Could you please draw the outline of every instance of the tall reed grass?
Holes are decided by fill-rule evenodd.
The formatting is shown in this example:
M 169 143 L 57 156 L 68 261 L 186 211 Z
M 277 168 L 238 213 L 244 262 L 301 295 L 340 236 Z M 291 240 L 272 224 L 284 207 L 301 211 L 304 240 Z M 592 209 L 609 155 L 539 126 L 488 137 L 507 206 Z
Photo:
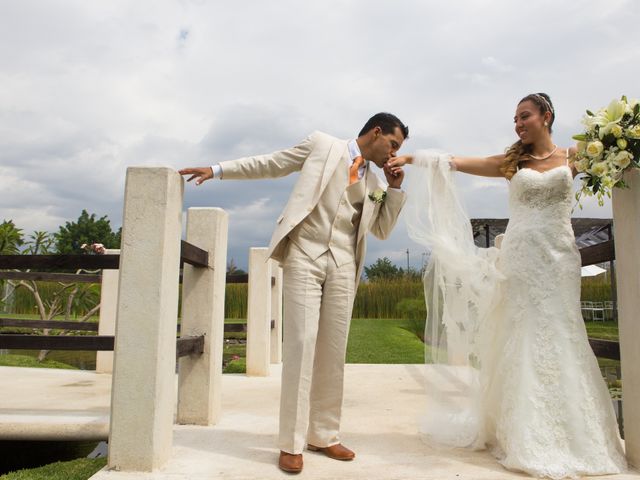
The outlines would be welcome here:
M 404 314 L 401 302 L 405 299 L 423 299 L 423 287 L 420 281 L 402 279 L 383 282 L 361 282 L 354 303 L 353 318 L 404 318 Z M 246 318 L 247 306 L 247 284 L 228 284 L 226 288 L 225 311 L 225 317 L 239 319 Z M 611 299 L 611 284 L 600 277 L 582 278 L 582 286 L 581 299 L 591 301 L 606 301 Z M 24 288 L 18 288 L 15 293 L 15 297 L 11 312 L 21 314 L 36 314 L 35 304 L 32 294 Z M 57 289 L 58 285 L 54 283 L 40 282 L 39 287 L 42 297 L 45 302 L 50 299 L 53 292 Z M 75 315 L 81 316 L 96 303 L 83 310 L 74 312 Z M 92 287 L 99 291 L 99 285 Z

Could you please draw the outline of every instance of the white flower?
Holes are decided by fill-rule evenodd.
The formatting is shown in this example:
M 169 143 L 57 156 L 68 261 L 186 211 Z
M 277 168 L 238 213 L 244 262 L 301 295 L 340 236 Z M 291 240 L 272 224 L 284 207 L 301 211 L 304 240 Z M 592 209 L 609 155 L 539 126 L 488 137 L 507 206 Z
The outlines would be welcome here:
M 586 152 L 589 157 L 595 158 L 599 157 L 602 153 L 604 149 L 604 144 L 603 146 L 602 142 L 596 140 L 588 143 L 586 148 Z
M 625 112 L 625 113 L 629 114 L 633 114 L 633 111 L 635 107 L 639 102 L 639 100 L 637 99 L 629 99 L 626 105 Z
M 385 201 L 387 193 L 387 192 L 381 189 L 378 189 L 368 195 L 369 199 L 375 203 L 381 204 Z
M 640 139 L 640 124 L 630 126 L 626 131 L 626 134 L 631 138 L 636 139 Z
M 606 161 L 602 161 L 597 163 L 592 166 L 589 172 L 590 173 L 595 176 L 599 177 L 603 177 L 605 175 L 609 172 L 609 166 L 607 162 Z
M 615 138 L 620 138 L 623 133 L 623 129 L 617 122 L 611 122 L 600 128 L 599 135 L 600 139 L 609 134 L 613 134 Z
M 606 117 L 609 122 L 619 122 L 622 118 L 625 112 L 626 108 L 626 104 L 623 100 L 619 100 L 613 99 L 610 103 L 606 110 Z
M 617 152 L 611 162 L 617 167 L 623 169 L 627 168 L 630 164 L 633 157 L 631 153 L 625 150 Z
M 618 138 L 616 142 L 617 146 L 622 150 L 625 150 L 627 147 L 628 143 L 626 139 L 624 138 Z
M 577 171 L 580 172 L 584 172 L 588 169 L 589 165 L 589 159 L 587 158 L 583 158 L 580 160 L 575 162 L 574 165 Z

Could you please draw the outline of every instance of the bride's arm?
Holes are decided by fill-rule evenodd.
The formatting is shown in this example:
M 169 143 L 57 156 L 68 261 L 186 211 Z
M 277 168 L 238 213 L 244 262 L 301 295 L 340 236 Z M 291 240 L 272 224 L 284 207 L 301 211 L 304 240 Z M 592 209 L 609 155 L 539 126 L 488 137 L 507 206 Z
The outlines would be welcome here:
M 504 177 L 504 175 L 500 169 L 505 160 L 505 155 L 503 154 L 486 157 L 453 157 L 451 161 L 452 161 L 454 168 L 458 171 L 469 174 L 488 177 Z
M 454 169 L 461 172 L 469 174 L 490 177 L 504 177 L 504 174 L 499 170 L 505 159 L 505 154 L 503 154 L 486 157 L 451 157 L 450 161 Z M 403 155 L 405 156 L 395 157 L 387 163 L 392 172 L 406 164 L 413 164 L 415 160 L 415 155 Z

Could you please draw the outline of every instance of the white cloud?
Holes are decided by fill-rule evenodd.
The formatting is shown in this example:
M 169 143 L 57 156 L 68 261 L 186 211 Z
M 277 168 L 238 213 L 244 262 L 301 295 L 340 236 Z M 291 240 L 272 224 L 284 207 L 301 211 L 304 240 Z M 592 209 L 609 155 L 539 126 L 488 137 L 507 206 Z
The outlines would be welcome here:
M 0 25 L 0 179 L 3 195 L 0 218 L 11 218 L 23 229 L 53 230 L 64 221 L 75 219 L 84 207 L 119 224 L 126 166 L 162 164 L 178 168 L 291 146 L 316 128 L 344 137 L 354 136 L 371 113 L 391 110 L 411 126 L 411 136 L 404 151 L 433 146 L 464 155 L 486 155 L 502 151 L 514 140 L 512 118 L 517 100 L 534 90 L 550 92 L 556 107 L 555 141 L 562 146 L 570 144 L 585 108 L 596 108 L 623 93 L 636 97 L 640 39 L 634 35 L 640 13 L 631 0 L 585 1 L 579 5 L 542 0 L 525 3 L 506 0 L 444 2 L 409 0 L 401 3 L 329 0 L 317 3 L 289 0 L 228 2 L 184 0 L 87 2 L 25 0 L 4 5 Z M 231 211 L 230 253 L 241 267 L 246 264 L 246 240 L 267 245 L 275 217 L 284 205 L 296 177 L 271 181 L 221 182 L 185 190 L 185 207 L 214 205 Z M 491 179 L 459 179 L 472 216 L 504 217 L 509 213 L 505 184 Z M 421 257 L 400 223 L 388 241 L 371 240 L 367 260 L 414 249 L 416 266 Z M 589 201 L 577 215 L 608 216 L 612 211 Z

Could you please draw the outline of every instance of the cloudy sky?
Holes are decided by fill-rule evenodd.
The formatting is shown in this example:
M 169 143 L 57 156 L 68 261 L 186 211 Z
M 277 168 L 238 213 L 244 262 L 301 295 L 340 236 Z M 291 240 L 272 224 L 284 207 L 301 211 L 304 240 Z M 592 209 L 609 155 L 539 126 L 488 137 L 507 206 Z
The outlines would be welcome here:
M 369 116 L 378 111 L 392 111 L 410 126 L 411 134 L 402 151 L 435 146 L 458 154 L 479 155 L 498 153 L 515 140 L 512 119 L 517 101 L 531 91 L 549 92 L 556 106 L 555 142 L 568 146 L 586 108 L 598 108 L 621 94 L 638 97 L 640 69 L 640 3 L 633 0 L 575 0 L 566 3 L 554 0 L 350 1 L 243 0 L 227 1 L 185 0 L 35 1 L 3 2 L 0 27 L 0 219 L 12 219 L 22 230 L 55 230 L 66 221 L 76 219 L 83 208 L 121 224 L 125 168 L 132 165 L 161 165 L 179 169 L 292 146 L 316 128 L 344 138 L 354 137 Z M 219 206 L 230 213 L 230 257 L 244 268 L 249 246 L 267 246 L 275 221 L 296 179 L 296 175 L 279 180 L 209 182 L 197 188 L 187 184 L 184 206 Z M 460 176 L 471 217 L 507 218 L 507 181 Z M 422 249 L 408 240 L 402 219 L 389 241 L 370 241 L 367 264 L 384 255 L 403 266 L 409 248 L 411 265 L 420 265 Z M 589 202 L 575 216 L 609 217 L 612 209 Z

